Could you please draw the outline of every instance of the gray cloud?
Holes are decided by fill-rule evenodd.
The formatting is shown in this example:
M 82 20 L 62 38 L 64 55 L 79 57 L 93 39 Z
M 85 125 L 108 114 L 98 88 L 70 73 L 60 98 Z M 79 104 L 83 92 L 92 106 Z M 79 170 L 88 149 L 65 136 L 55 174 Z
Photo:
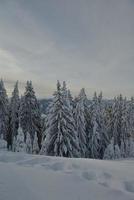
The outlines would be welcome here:
M 134 4 L 132 0 L 96 0 L 92 1 L 82 0 L 56 0 L 47 1 L 39 0 L 24 1 L 18 0 L 1 0 L 0 3 L 0 66 L 1 76 L 7 81 L 16 81 L 17 78 L 23 83 L 28 79 L 32 80 L 37 92 L 38 96 L 42 97 L 52 95 L 55 85 L 57 79 L 62 80 L 66 80 L 75 95 L 81 87 L 87 88 L 88 96 L 92 95 L 94 90 L 103 91 L 106 97 L 111 97 L 119 93 L 123 93 L 127 96 L 134 95 L 133 89 L 134 81 L 133 77 L 134 71 Z M 7 83 L 9 94 L 12 88 Z

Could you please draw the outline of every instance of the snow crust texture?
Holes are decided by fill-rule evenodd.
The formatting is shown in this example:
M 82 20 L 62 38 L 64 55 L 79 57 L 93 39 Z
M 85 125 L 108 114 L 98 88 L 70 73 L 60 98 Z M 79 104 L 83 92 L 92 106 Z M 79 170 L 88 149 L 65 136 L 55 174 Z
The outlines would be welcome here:
M 30 155 L 22 153 L 15 153 L 3 151 L 0 154 L 0 200 L 45 200 L 43 199 L 50 200 L 116 200 L 114 199 L 123 200 L 134 200 L 134 171 L 133 173 L 134 160 L 107 161 L 103 160 L 83 159 L 74 159 L 54 157 L 49 157 L 38 155 Z

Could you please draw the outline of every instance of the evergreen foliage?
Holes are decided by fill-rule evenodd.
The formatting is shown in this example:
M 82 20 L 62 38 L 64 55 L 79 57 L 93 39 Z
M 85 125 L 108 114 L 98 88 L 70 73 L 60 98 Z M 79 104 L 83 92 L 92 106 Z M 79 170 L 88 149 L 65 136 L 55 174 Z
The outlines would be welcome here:
M 19 125 L 18 132 L 18 133 L 16 141 L 16 146 L 15 151 L 18 152 L 26 152 L 26 146 L 24 140 L 24 134 L 22 129 Z
M 43 152 L 47 155 L 59 156 L 70 157 L 77 157 L 79 153 L 78 150 L 78 142 L 76 133 L 75 129 L 75 125 L 73 117 L 73 114 L 71 109 L 69 100 L 65 83 L 64 81 L 62 89 L 59 80 L 57 83 L 57 90 L 54 94 L 53 102 L 52 103 L 49 109 L 48 118 L 48 122 L 46 130 L 46 137 L 43 144 L 41 152 L 42 154 Z
M 7 94 L 4 86 L 3 80 L 1 78 L 0 83 L 0 138 L 2 138 L 6 140 L 8 139 L 9 118 L 9 107 Z
M 64 81 L 62 87 L 59 81 L 57 83 L 57 89 L 50 104 L 47 108 L 47 112 L 41 115 L 40 106 L 35 94 L 31 81 L 27 81 L 26 88 L 24 95 L 19 99 L 18 81 L 15 85 L 9 102 L 3 82 L 1 79 L 0 84 L 0 145 L 7 145 L 8 150 L 12 149 L 12 151 L 23 152 L 38 154 L 38 153 L 52 156 L 75 157 L 102 159 L 117 159 L 121 158 L 134 157 L 134 101 L 133 96 L 129 101 L 121 95 L 114 98 L 114 100 L 106 100 L 102 98 L 102 91 L 99 95 L 95 92 L 92 100 L 89 100 L 86 95 L 84 88 L 82 88 L 78 96 L 74 100 Z
M 33 145 L 34 136 L 36 130 L 38 137 L 39 146 L 41 146 L 41 137 L 42 139 L 41 130 L 41 115 L 40 110 L 39 103 L 35 95 L 34 89 L 33 88 L 32 83 L 31 81 L 27 81 L 26 88 L 24 95 L 21 99 L 20 114 L 20 120 L 21 126 L 23 129 L 25 136 L 25 140 L 26 138 L 26 134 L 28 131 L 31 137 L 32 143 Z

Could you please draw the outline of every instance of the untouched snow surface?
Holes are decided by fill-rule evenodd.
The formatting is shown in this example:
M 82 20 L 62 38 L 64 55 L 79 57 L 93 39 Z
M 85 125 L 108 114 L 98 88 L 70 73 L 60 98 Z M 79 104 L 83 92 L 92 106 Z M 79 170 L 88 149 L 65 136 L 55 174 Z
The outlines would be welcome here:
M 134 160 L 112 161 L 104 161 L 88 159 L 70 159 L 54 157 L 37 156 L 29 155 L 21 153 L 11 153 L 6 151 L 4 152 L 0 152 L 0 200 L 117 200 L 134 200 Z

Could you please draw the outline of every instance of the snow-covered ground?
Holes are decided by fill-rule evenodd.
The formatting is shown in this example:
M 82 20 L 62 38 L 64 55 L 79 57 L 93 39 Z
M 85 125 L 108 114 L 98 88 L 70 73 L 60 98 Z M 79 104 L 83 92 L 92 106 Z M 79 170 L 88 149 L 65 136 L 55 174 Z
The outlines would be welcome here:
M 117 200 L 134 200 L 134 160 L 112 161 L 104 161 L 88 159 L 71 159 L 52 157 L 38 156 L 40 155 L 35 156 L 21 153 L 13 153 L 4 151 L 0 153 L 0 200 Z

